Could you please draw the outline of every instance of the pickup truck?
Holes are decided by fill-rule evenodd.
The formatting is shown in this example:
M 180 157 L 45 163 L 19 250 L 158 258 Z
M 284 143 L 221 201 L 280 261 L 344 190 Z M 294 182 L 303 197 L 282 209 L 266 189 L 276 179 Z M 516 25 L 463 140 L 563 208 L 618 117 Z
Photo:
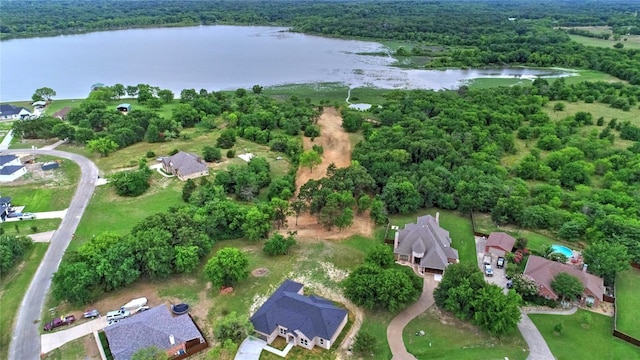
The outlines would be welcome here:
M 126 318 L 130 316 L 130 311 L 122 309 L 114 311 L 111 311 L 106 314 L 106 318 L 108 322 L 113 321 L 117 321 Z
M 44 330 L 46 331 L 50 331 L 56 328 L 64 325 L 68 325 L 74 322 L 75 322 L 76 319 L 74 315 L 69 315 L 67 316 L 63 316 L 59 318 L 56 318 L 44 325 Z

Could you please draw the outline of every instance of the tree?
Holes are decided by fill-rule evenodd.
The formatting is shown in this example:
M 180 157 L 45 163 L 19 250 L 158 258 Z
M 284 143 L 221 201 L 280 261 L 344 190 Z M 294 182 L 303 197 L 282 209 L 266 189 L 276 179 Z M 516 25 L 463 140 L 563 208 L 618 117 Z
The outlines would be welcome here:
M 387 183 L 382 192 L 381 197 L 390 213 L 392 214 L 399 213 L 406 213 L 417 210 L 420 205 L 421 201 L 420 195 L 413 184 L 406 179 L 392 178 Z
M 56 96 L 56 92 L 52 89 L 48 87 L 44 87 L 36 90 L 32 96 L 32 100 L 35 101 L 41 101 L 43 100 L 48 102 L 49 101 L 55 96 Z
M 143 348 L 138 350 L 132 354 L 131 360 L 167 360 L 168 358 L 166 351 L 159 348 L 155 346 L 149 346 L 151 347 Z
M 92 140 L 89 140 L 86 146 L 87 150 L 91 152 L 99 153 L 104 157 L 108 156 L 108 154 L 118 149 L 118 144 L 109 137 L 103 137 Z
M 353 345 L 353 349 L 355 353 L 359 354 L 361 356 L 365 357 L 375 353 L 377 349 L 377 338 L 370 333 L 362 330 L 360 330 L 356 336 L 355 341 Z
M 252 86 L 252 90 L 254 94 L 261 94 L 263 89 L 263 87 L 257 84 Z
M 490 284 L 482 288 L 473 300 L 472 305 L 476 310 L 474 314 L 474 322 L 482 328 L 495 335 L 503 335 L 512 332 L 516 329 L 521 316 L 519 307 L 522 301 L 521 297 L 514 291 L 510 290 L 507 295 L 503 295 L 502 288 L 494 284 Z
M 190 245 L 192 246 L 184 246 L 180 245 L 175 247 L 175 258 L 174 263 L 176 271 L 180 273 L 191 273 L 197 268 L 200 263 L 199 256 L 198 257 L 199 250 L 198 246 Z
M 365 262 L 378 266 L 382 268 L 387 268 L 391 266 L 395 261 L 393 252 L 390 247 L 384 244 L 377 244 L 368 252 L 365 258 Z
M 253 325 L 249 320 L 247 315 L 239 315 L 234 311 L 233 311 L 217 322 L 214 327 L 214 334 L 219 342 L 225 342 L 226 340 L 230 340 L 236 343 L 240 342 L 253 332 Z
M 150 169 L 144 164 L 140 169 L 132 171 L 124 171 L 118 172 L 110 176 L 110 184 L 114 187 L 117 194 L 121 196 L 135 197 L 143 194 L 149 187 L 149 180 L 152 174 Z
M 157 94 L 160 99 L 165 103 L 171 103 L 171 102 L 174 98 L 174 94 L 171 90 L 165 89 L 161 90 L 159 90 Z
M 273 210 L 264 205 L 260 207 L 256 206 L 249 209 L 246 214 L 245 221 L 242 227 L 246 237 L 251 241 L 255 241 L 266 238 L 269 232 L 272 228 Z
M 183 187 L 182 194 L 182 198 L 184 202 L 189 202 L 189 200 L 193 192 L 196 190 L 197 186 L 194 180 L 192 179 L 188 179 L 185 183 Z
M 300 200 L 296 200 L 291 203 L 291 208 L 293 211 L 295 215 L 296 221 L 295 225 L 297 226 L 298 224 L 298 219 L 300 215 L 306 211 L 308 207 L 306 203 L 304 201 Z
M 10 269 L 11 269 L 16 262 L 21 259 L 27 248 L 29 248 L 33 242 L 28 236 L 15 236 L 7 234 L 0 234 L 0 272 L 5 273 Z M 0 230 L 4 230 L 1 227 Z
M 316 151 L 312 150 L 307 150 L 300 155 L 300 164 L 302 167 L 306 167 L 310 169 L 311 173 L 314 166 L 320 165 L 322 161 L 321 157 Z
M 554 112 L 563 111 L 564 111 L 565 107 L 565 104 L 561 102 L 556 102 L 558 103 L 555 103 L 553 108 Z
M 629 266 L 630 258 L 627 249 L 623 244 L 612 242 L 598 241 L 590 244 L 583 252 L 584 261 L 588 266 L 588 271 L 597 276 L 601 276 L 609 285 L 614 282 L 616 273 L 626 270 Z
M 126 89 L 124 85 L 119 83 L 116 83 L 112 88 L 114 93 L 117 97 L 119 99 L 126 94 Z
M 203 149 L 203 157 L 206 162 L 220 161 L 222 158 L 221 150 L 218 148 L 210 146 L 204 146 Z
M 219 288 L 222 286 L 230 286 L 234 283 L 247 277 L 249 273 L 248 270 L 249 261 L 247 255 L 240 251 L 238 248 L 226 247 L 219 250 L 207 263 L 205 267 L 205 273 L 207 277 L 212 283 L 215 288 Z
M 287 217 L 293 214 L 290 208 L 288 201 L 275 197 L 271 198 L 271 206 L 274 212 L 274 218 L 278 231 L 281 227 L 285 227 L 287 224 Z
M 75 138 L 76 128 L 71 125 L 67 123 L 58 123 L 52 128 L 51 133 L 59 139 L 69 139 L 69 141 L 73 141 Z
M 233 129 L 226 129 L 221 132 L 220 136 L 216 141 L 216 146 L 223 149 L 227 149 L 231 148 L 235 144 L 236 138 L 235 133 Z
M 525 276 L 521 274 L 517 274 L 511 278 L 512 284 L 512 289 L 522 296 L 526 300 L 532 300 L 538 293 L 538 284 L 534 280 L 529 277 Z
M 578 278 L 567 273 L 561 272 L 555 276 L 551 283 L 552 289 L 564 300 L 568 299 L 572 301 L 580 297 L 583 292 L 584 286 Z
M 421 291 L 421 281 L 413 282 L 415 275 L 400 269 L 391 268 L 387 269 L 383 269 L 371 264 L 366 263 L 354 269 L 343 283 L 345 296 L 358 305 L 368 309 L 372 309 L 377 306 L 385 308 L 391 311 L 397 311 L 416 299 Z
M 282 234 L 275 233 L 264 243 L 263 250 L 266 254 L 272 256 L 283 255 L 287 255 L 291 247 L 297 243 L 295 237 L 294 237 L 297 232 L 289 232 L 289 235 L 285 238 Z

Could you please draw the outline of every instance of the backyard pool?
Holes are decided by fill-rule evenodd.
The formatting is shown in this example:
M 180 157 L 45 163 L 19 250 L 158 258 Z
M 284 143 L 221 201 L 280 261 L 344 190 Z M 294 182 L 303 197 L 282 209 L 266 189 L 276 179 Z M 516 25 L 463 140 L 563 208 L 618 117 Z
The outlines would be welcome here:
M 555 244 L 551 246 L 554 252 L 562 254 L 569 259 L 573 256 L 573 251 L 565 246 Z

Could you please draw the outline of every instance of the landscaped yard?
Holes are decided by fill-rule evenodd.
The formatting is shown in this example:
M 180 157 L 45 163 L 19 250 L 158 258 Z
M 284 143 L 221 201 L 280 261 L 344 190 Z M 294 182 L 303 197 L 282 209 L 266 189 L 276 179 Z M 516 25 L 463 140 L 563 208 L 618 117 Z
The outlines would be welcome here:
M 30 283 L 48 247 L 48 244 L 42 243 L 34 243 L 32 247 L 25 252 L 24 257 L 24 261 L 18 264 L 10 271 L 0 275 L 0 359 L 6 359 L 8 356 L 8 350 L 12 335 L 13 323 L 19 307 Z
M 391 216 L 391 224 L 399 226 L 401 230 L 406 223 L 415 223 L 418 216 L 430 215 L 435 216 L 438 211 L 440 214 L 440 226 L 449 232 L 452 240 L 452 246 L 459 251 L 459 257 L 461 262 L 474 263 L 477 261 L 475 244 L 472 227 L 472 223 L 470 217 L 462 215 L 459 212 L 432 208 L 417 211 L 412 214 Z M 393 234 L 390 229 L 387 237 L 392 238 Z
M 527 345 L 517 330 L 511 335 L 500 338 L 493 337 L 467 322 L 462 321 L 447 313 L 442 312 L 434 307 L 420 315 L 409 323 L 403 331 L 403 339 L 408 352 L 421 359 L 524 359 L 528 356 Z M 420 330 L 425 332 L 424 336 L 419 335 Z
M 61 219 L 37 219 L 33 220 L 24 221 L 8 222 L 4 222 L 0 224 L 0 228 L 3 229 L 5 234 L 20 235 L 25 235 L 56 230 L 59 226 L 61 222 Z
M 612 336 L 612 326 L 613 318 L 579 309 L 575 314 L 566 316 L 556 315 L 533 314 L 529 316 L 543 336 L 557 360 L 571 359 L 640 359 L 640 349 L 637 347 Z M 557 324 L 562 324 L 562 330 L 559 334 L 554 330 Z M 584 318 L 589 313 L 591 323 L 587 325 Z
M 616 287 L 617 325 L 618 330 L 636 338 L 640 340 L 640 270 L 632 268 L 617 275 L 615 287 Z

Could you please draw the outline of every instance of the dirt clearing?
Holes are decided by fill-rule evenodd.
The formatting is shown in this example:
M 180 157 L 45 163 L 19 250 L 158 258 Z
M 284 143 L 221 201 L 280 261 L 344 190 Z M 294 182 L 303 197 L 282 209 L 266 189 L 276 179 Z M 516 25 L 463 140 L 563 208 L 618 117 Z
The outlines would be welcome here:
M 296 187 L 297 191 L 307 182 L 312 179 L 317 180 L 326 176 L 328 166 L 332 163 L 338 168 L 350 166 L 352 149 L 349 134 L 342 128 L 342 117 L 338 110 L 332 107 L 325 108 L 317 123 L 320 128 L 320 136 L 315 138 L 313 142 L 307 137 L 302 138 L 304 150 L 311 150 L 314 144 L 323 146 L 322 163 L 311 171 L 307 168 L 299 168 L 296 177 Z M 375 226 L 367 214 L 354 216 L 354 221 L 352 226 L 341 231 L 336 229 L 328 231 L 319 224 L 316 216 L 306 213 L 298 218 L 296 227 L 296 218 L 292 216 L 288 218 L 288 230 L 298 230 L 298 239 L 343 239 L 357 234 L 370 237 Z

